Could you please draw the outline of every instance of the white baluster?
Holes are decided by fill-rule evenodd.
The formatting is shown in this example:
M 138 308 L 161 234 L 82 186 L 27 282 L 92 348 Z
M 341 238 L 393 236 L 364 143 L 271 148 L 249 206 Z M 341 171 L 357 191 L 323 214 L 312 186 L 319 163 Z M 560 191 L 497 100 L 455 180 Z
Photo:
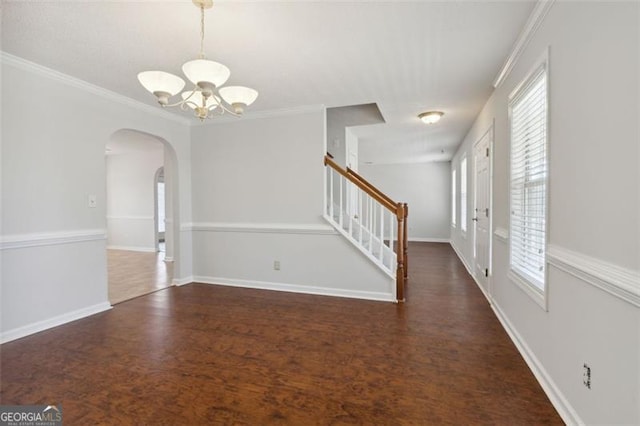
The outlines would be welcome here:
M 371 201 L 370 205 L 371 219 L 369 225 L 369 231 L 370 235 L 369 242 L 369 252 L 373 252 L 373 240 L 375 224 L 375 210 L 374 199 L 370 196 Z
M 391 211 L 389 214 L 389 227 L 390 231 L 389 246 L 390 250 L 389 269 L 393 271 L 394 269 L 393 261 L 394 245 L 394 233 L 395 229 L 394 225 L 394 220 L 395 216 Z
M 384 208 L 382 204 L 380 204 L 380 248 L 379 246 L 380 251 L 379 260 L 384 264 L 383 252 L 384 240 Z
M 348 226 L 349 234 L 353 239 L 353 211 L 355 207 L 356 206 L 352 206 L 352 196 L 353 192 L 356 188 L 354 184 L 350 182 L 349 183 L 347 194 L 348 218 L 349 221 Z
M 357 210 L 358 218 L 359 242 L 360 245 L 362 245 L 363 223 L 363 207 L 362 194 L 363 194 L 362 190 L 358 189 L 358 212 Z
M 339 203 L 339 224 L 342 229 L 343 227 L 343 213 L 344 209 L 343 202 L 343 187 L 346 180 L 342 175 L 340 178 L 339 194 L 340 198 Z
M 334 182 L 334 172 L 332 168 L 329 168 L 329 178 L 330 182 L 329 187 L 329 214 L 331 221 L 334 221 L 334 192 L 333 188 Z

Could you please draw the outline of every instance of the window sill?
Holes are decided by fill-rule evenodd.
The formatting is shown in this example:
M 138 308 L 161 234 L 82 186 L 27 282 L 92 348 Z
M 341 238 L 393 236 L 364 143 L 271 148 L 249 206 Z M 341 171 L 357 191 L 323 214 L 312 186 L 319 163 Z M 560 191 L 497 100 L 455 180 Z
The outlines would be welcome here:
M 548 308 L 547 301 L 546 292 L 542 292 L 536 287 L 511 269 L 508 274 L 509 279 L 515 284 L 519 287 L 541 308 L 546 312 L 548 312 Z

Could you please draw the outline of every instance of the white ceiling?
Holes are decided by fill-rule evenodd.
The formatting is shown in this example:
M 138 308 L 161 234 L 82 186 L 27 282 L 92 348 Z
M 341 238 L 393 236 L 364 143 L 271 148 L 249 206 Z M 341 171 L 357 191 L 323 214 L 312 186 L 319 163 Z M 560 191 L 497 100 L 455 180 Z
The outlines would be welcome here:
M 533 7 L 533 1 L 314 1 L 218 0 L 206 14 L 207 31 L 205 45 L 206 56 L 231 68 L 230 84 L 248 85 L 261 93 L 251 111 L 265 111 L 323 104 L 329 107 L 377 103 L 387 123 L 354 128 L 360 138 L 361 160 L 379 163 L 449 160 L 491 91 L 491 85 Z M 30 1 L 2 1 L 2 50 L 148 104 L 155 104 L 155 99 L 139 85 L 136 76 L 142 70 L 159 69 L 181 75 L 181 64 L 197 55 L 199 47 L 199 11 L 189 0 L 171 1 Z M 417 113 L 432 109 L 442 110 L 446 114 L 438 125 L 427 127 L 417 119 Z

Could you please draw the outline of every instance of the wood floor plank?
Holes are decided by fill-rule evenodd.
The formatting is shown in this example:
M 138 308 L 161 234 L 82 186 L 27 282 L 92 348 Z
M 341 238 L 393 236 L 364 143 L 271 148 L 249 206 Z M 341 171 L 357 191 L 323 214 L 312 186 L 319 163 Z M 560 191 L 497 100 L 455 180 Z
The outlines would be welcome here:
M 123 250 L 107 249 L 108 280 L 108 291 L 110 304 L 115 304 L 171 286 L 173 275 L 173 262 L 164 262 L 164 252 L 155 252 L 151 253 Z
M 2 404 L 62 403 L 65 424 L 230 424 L 336 425 L 491 424 L 520 425 L 563 424 L 480 292 L 447 244 L 411 243 L 412 266 L 405 305 L 197 284 L 169 288 L 116 305 L 112 310 L 0 346 L 0 397 Z

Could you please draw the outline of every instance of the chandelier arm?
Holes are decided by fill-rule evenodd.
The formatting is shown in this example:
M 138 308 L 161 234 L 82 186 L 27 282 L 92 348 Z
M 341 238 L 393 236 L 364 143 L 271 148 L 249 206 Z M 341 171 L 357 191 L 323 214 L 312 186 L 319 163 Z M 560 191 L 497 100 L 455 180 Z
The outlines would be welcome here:
M 236 113 L 227 107 L 221 102 L 222 103 L 218 103 L 219 109 L 220 107 L 220 111 L 219 115 L 222 115 L 226 113 L 230 114 L 236 117 L 241 117 L 241 114 Z
M 183 99 L 180 101 L 173 104 L 168 104 L 163 107 L 171 107 L 180 106 L 184 105 L 187 101 L 189 101 L 192 96 L 197 92 L 199 92 L 198 87 L 197 85 L 194 85 L 194 87 L 188 97 Z
M 219 107 L 221 111 L 220 110 L 219 115 L 223 115 L 225 112 L 232 115 L 236 117 L 241 117 L 242 115 L 235 112 L 228 107 L 230 106 L 219 93 L 219 89 L 215 87 L 213 99 L 215 102 L 214 108 Z

